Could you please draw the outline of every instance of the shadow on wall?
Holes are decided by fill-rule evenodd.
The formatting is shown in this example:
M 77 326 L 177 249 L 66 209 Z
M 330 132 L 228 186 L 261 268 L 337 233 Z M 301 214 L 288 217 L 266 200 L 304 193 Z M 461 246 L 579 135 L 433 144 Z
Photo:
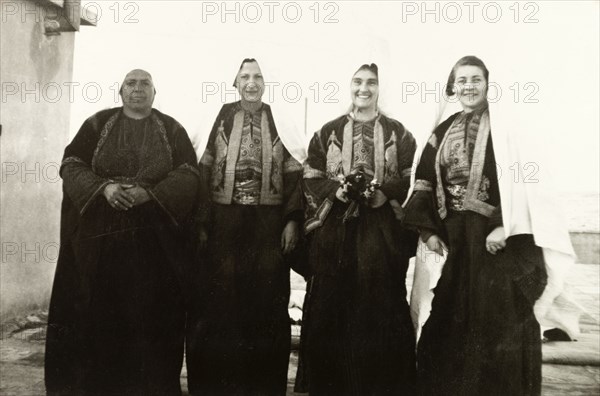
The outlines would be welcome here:
M 64 10 L 56 5 L 64 2 L 17 0 L 2 3 L 2 22 L 0 26 L 0 46 L 2 50 L 0 61 L 0 79 L 2 83 L 2 111 L 0 115 L 2 130 L 0 153 L 2 160 L 2 176 L 0 194 L 0 240 L 0 319 L 47 309 L 58 252 L 60 212 L 62 185 L 58 172 L 64 148 L 68 142 L 71 105 L 69 85 L 73 83 L 73 63 L 75 32 L 76 28 L 67 23 Z M 49 18 L 56 18 L 55 29 L 51 35 L 47 29 Z M 66 7 L 78 6 L 78 0 L 64 1 Z M 81 20 L 81 24 L 90 25 L 89 21 Z

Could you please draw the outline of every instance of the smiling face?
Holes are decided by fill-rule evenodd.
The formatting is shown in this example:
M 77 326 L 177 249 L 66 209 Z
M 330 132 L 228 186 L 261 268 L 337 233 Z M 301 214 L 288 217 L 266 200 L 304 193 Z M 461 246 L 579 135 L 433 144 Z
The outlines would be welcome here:
M 257 103 L 261 102 L 262 96 L 265 88 L 264 81 L 260 68 L 257 62 L 246 62 L 241 67 L 236 78 L 236 86 L 243 102 Z
M 465 111 L 471 111 L 480 107 L 487 102 L 487 91 L 488 83 L 485 78 L 483 70 L 480 67 L 471 65 L 465 65 L 457 67 L 455 74 L 455 82 L 456 92 L 461 103 Z
M 357 110 L 376 110 L 379 93 L 378 77 L 373 72 L 367 69 L 362 69 L 355 73 L 352 79 L 351 86 L 351 97 L 354 109 Z
M 134 112 L 144 112 L 151 109 L 155 95 L 155 90 L 151 75 L 143 70 L 133 70 L 127 74 L 122 86 L 121 93 L 124 107 Z

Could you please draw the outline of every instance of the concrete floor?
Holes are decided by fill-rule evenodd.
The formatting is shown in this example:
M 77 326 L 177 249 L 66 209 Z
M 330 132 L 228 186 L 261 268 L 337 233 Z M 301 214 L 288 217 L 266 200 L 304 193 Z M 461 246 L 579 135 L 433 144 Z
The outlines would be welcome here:
M 583 334 L 577 342 L 555 342 L 543 344 L 544 361 L 543 368 L 543 396 L 567 395 L 571 396 L 586 395 L 600 395 L 600 344 L 598 320 L 600 319 L 600 265 L 591 265 L 579 264 L 569 276 L 569 290 L 580 304 L 589 312 L 590 316 L 582 318 L 581 322 Z M 44 341 L 25 341 L 16 336 L 0 341 L 0 395 L 29 396 L 44 395 L 43 371 Z M 297 395 L 292 391 L 297 365 L 297 355 L 293 351 L 290 358 L 288 395 Z M 182 383 L 186 389 L 186 374 L 185 369 L 182 373 Z M 299 288 L 303 284 L 300 280 L 296 279 L 292 282 Z
M 0 349 L 0 394 L 4 396 L 30 396 L 45 395 L 45 389 L 43 381 L 43 343 L 9 339 L 2 342 Z M 600 366 L 584 365 L 543 364 L 543 396 L 559 396 L 600 395 Z M 287 395 L 301 395 L 293 392 L 293 387 L 297 362 L 297 352 L 292 352 L 290 359 L 288 390 Z M 182 374 L 182 383 L 186 390 L 186 375 L 185 370 Z M 568 348 L 570 343 L 561 343 L 566 344 L 563 348 Z

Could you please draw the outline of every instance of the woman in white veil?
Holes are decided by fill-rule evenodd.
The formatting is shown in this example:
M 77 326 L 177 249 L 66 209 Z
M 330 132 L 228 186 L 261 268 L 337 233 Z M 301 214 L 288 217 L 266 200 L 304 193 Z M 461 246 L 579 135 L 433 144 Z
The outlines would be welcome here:
M 206 147 L 199 163 L 201 186 L 197 222 L 199 247 L 202 253 L 193 276 L 192 295 L 188 317 L 187 349 L 188 385 L 191 394 L 284 395 L 286 391 L 290 341 L 290 324 L 287 308 L 290 291 L 290 276 L 287 261 L 296 248 L 302 216 L 302 201 L 300 183 L 302 166 L 290 153 L 293 142 L 297 142 L 296 155 L 301 157 L 303 144 L 281 120 L 286 118 L 266 102 L 271 94 L 263 63 L 253 58 L 245 58 L 239 67 L 234 84 L 240 95 L 240 99 L 223 104 L 212 126 Z
M 459 162 L 461 157 L 448 150 L 449 141 L 458 142 L 453 136 L 463 139 L 473 124 L 463 112 L 455 114 L 437 127 L 425 148 L 417 170 L 415 190 L 407 206 L 406 224 L 419 228 L 422 236 L 417 258 L 411 308 L 418 335 L 421 331 L 418 352 L 419 390 L 421 394 L 539 394 L 541 389 L 541 347 L 539 323 L 560 326 L 574 338 L 578 332 L 577 320 L 580 311 L 562 295 L 562 276 L 575 258 L 565 224 L 550 181 L 547 163 L 538 144 L 531 144 L 543 118 L 542 107 L 516 104 L 509 98 L 502 99 L 496 92 L 494 103 L 484 103 L 474 111 L 479 128 L 474 137 L 474 150 L 469 180 L 479 179 L 478 192 L 469 199 L 469 185 L 461 207 L 455 207 L 453 178 L 458 173 L 449 164 L 447 156 Z M 449 83 L 452 90 L 457 71 L 465 75 L 466 66 L 480 70 L 487 90 L 489 82 L 485 65 L 476 57 L 464 57 L 454 66 Z M 505 72 L 496 82 L 496 87 L 509 87 Z M 487 149 L 484 156 L 478 156 L 479 149 L 487 132 Z M 538 167 L 534 179 L 528 179 L 527 164 Z M 466 219 L 468 227 L 461 232 L 456 218 Z M 465 81 L 456 81 L 460 99 Z M 431 235 L 439 239 L 432 244 Z
M 397 217 L 410 185 L 410 176 L 416 144 L 412 135 L 400 122 L 381 113 L 378 106 L 380 77 L 376 64 L 364 64 L 350 75 L 351 110 L 327 123 L 315 133 L 310 143 L 304 167 L 304 193 L 306 200 L 305 231 L 307 235 L 308 253 L 309 296 L 304 308 L 302 343 L 304 360 L 307 366 L 310 395 L 393 395 L 413 393 L 415 380 L 414 353 L 414 340 L 406 296 L 405 278 L 409 259 L 413 251 L 410 235 L 402 227 Z

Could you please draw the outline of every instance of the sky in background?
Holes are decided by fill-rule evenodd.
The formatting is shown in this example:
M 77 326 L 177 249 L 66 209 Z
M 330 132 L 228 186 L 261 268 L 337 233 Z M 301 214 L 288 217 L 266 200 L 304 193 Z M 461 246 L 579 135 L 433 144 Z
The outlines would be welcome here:
M 489 67 L 492 100 L 500 106 L 532 115 L 528 127 L 537 146 L 553 159 L 554 173 L 561 191 L 598 191 L 600 182 L 599 97 L 600 93 L 599 28 L 600 1 L 477 2 L 396 2 L 392 1 L 310 2 L 96 1 L 83 1 L 83 9 L 98 14 L 96 27 L 83 27 L 76 37 L 74 79 L 77 84 L 72 108 L 71 137 L 87 117 L 99 110 L 119 105 L 118 88 L 125 74 L 133 68 L 143 68 L 151 72 L 158 92 L 154 106 L 180 121 L 191 136 L 198 153 L 202 152 L 211 126 L 221 105 L 237 99 L 232 83 L 241 60 L 246 57 L 257 57 L 267 82 L 265 101 L 278 107 L 296 137 L 290 144 L 301 147 L 321 125 L 345 112 L 350 104 L 349 85 L 352 74 L 363 63 L 377 62 L 380 72 L 380 106 L 385 113 L 399 120 L 423 143 L 431 131 L 442 100 L 443 87 L 453 64 L 463 55 L 478 55 Z

